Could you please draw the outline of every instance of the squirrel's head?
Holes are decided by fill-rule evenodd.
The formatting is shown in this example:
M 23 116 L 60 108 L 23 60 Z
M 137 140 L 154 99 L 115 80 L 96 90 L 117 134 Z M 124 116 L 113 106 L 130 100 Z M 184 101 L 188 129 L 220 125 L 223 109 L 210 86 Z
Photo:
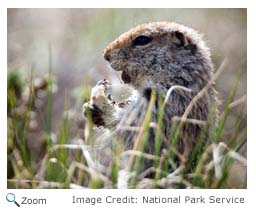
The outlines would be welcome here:
M 110 64 L 113 69 L 117 71 L 122 71 L 121 78 L 125 83 L 129 83 L 139 89 L 149 86 L 154 86 L 168 89 L 171 85 L 180 85 L 195 89 L 199 89 L 203 87 L 208 80 L 212 71 L 212 64 L 209 51 L 202 40 L 200 35 L 192 29 L 175 23 L 161 22 L 152 22 L 154 23 L 143 24 L 138 26 L 123 34 L 109 45 L 104 51 L 104 57 Z

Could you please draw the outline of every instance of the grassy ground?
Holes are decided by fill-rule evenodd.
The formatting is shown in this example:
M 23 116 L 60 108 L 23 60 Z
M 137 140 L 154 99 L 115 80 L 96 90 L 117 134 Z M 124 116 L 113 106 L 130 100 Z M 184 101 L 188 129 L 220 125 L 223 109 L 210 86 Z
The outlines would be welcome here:
M 175 143 L 184 124 L 181 120 L 190 121 L 184 116 L 180 118 L 177 128 L 173 131 L 172 144 L 168 149 L 161 151 L 158 146 L 161 139 L 161 128 L 163 113 L 160 108 L 157 123 L 155 155 L 150 155 L 143 152 L 143 145 L 147 140 L 148 133 L 151 123 L 151 112 L 149 111 L 141 128 L 142 133 L 138 141 L 142 147 L 134 150 L 124 152 L 119 145 L 109 149 L 112 156 L 111 161 L 106 165 L 99 163 L 98 156 L 105 153 L 105 149 L 99 147 L 91 140 L 85 140 L 83 134 L 84 121 L 80 119 L 82 114 L 69 105 L 68 97 L 63 98 L 62 118 L 58 120 L 57 131 L 53 130 L 53 115 L 52 106 L 56 94 L 54 78 L 50 67 L 49 74 L 44 77 L 34 77 L 32 69 L 29 77 L 23 78 L 18 70 L 9 70 L 8 75 L 8 183 L 8 188 L 246 188 L 246 159 L 237 152 L 246 145 L 246 127 L 241 127 L 246 117 L 243 113 L 232 119 L 234 124 L 229 130 L 225 129 L 226 124 L 232 110 L 238 106 L 245 106 L 246 96 L 234 100 L 239 80 L 237 80 L 229 92 L 229 97 L 222 102 L 223 106 L 218 123 L 212 128 L 207 143 L 202 150 L 201 144 L 206 139 L 206 133 L 209 129 L 214 114 L 209 114 L 208 120 L 204 122 L 194 122 L 194 124 L 202 124 L 204 128 L 192 152 L 190 159 L 184 163 L 184 158 L 175 151 Z M 90 85 L 82 87 L 78 98 L 88 101 L 90 93 Z M 145 159 L 154 160 L 154 166 L 141 173 L 142 163 Z M 128 168 L 121 168 L 120 159 L 127 154 L 131 155 Z M 179 167 L 173 162 L 174 155 L 179 157 L 180 161 Z M 168 165 L 173 165 L 174 171 L 168 172 Z M 147 178 L 148 174 L 153 172 L 154 177 Z M 71 95 L 67 90 L 65 96 Z

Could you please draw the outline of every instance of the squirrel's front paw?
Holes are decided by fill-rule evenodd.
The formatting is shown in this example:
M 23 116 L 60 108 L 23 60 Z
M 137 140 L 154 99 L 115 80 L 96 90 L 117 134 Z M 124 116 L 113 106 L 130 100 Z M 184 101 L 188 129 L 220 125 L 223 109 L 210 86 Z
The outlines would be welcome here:
M 113 114 L 114 104 L 115 104 L 111 97 L 107 92 L 110 89 L 111 85 L 109 81 L 105 79 L 100 81 L 99 81 L 96 86 L 93 87 L 91 93 L 90 101 L 84 104 L 83 107 L 83 113 L 85 117 L 91 119 L 92 122 L 97 126 L 106 126 L 106 122 L 103 120 L 108 117 L 109 117 Z

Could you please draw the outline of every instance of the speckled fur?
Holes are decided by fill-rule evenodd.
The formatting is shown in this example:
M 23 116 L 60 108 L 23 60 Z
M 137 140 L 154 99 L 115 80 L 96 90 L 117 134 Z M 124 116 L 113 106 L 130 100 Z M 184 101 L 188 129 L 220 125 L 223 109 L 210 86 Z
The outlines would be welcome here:
M 133 145 L 133 141 L 137 134 L 136 132 L 127 131 L 121 130 L 122 126 L 140 126 L 144 119 L 148 107 L 149 99 L 145 94 L 145 90 L 150 89 L 154 89 L 160 95 L 165 96 L 169 88 L 175 85 L 185 86 L 193 91 L 188 92 L 177 90 L 172 93 L 169 99 L 165 109 L 163 129 L 163 133 L 168 143 L 162 142 L 161 148 L 167 148 L 172 140 L 169 136 L 170 127 L 172 123 L 171 118 L 175 116 L 181 116 L 194 96 L 204 87 L 211 78 L 213 73 L 213 65 L 210 56 L 209 50 L 206 46 L 201 37 L 195 30 L 175 23 L 163 22 L 154 22 L 140 25 L 123 34 L 108 46 L 104 52 L 104 56 L 109 62 L 113 69 L 117 71 L 122 71 L 122 77 L 125 82 L 131 84 L 139 93 L 137 100 L 124 109 L 118 124 L 113 129 L 117 135 L 125 140 L 125 149 L 131 149 Z M 179 138 L 177 147 L 179 152 L 183 154 L 185 158 L 189 157 L 192 149 L 202 129 L 200 126 L 187 123 L 184 127 Z M 216 105 L 216 92 L 213 85 L 208 91 L 194 106 L 188 117 L 200 120 L 206 120 L 213 105 Z M 133 40 L 140 35 L 145 35 L 154 39 L 148 44 L 143 46 L 133 46 Z M 150 133 L 146 152 L 153 154 L 154 152 L 155 129 L 150 129 Z M 152 112 L 152 121 L 157 121 L 157 105 Z M 150 166 L 153 163 L 147 162 L 145 168 Z

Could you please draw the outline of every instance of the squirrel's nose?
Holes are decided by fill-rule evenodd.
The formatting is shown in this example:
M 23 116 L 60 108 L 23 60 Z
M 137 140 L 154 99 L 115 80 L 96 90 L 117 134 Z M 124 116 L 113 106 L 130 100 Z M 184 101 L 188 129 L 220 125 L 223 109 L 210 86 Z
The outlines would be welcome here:
M 110 55 L 109 51 L 105 50 L 103 55 L 105 59 L 109 62 L 110 62 Z

